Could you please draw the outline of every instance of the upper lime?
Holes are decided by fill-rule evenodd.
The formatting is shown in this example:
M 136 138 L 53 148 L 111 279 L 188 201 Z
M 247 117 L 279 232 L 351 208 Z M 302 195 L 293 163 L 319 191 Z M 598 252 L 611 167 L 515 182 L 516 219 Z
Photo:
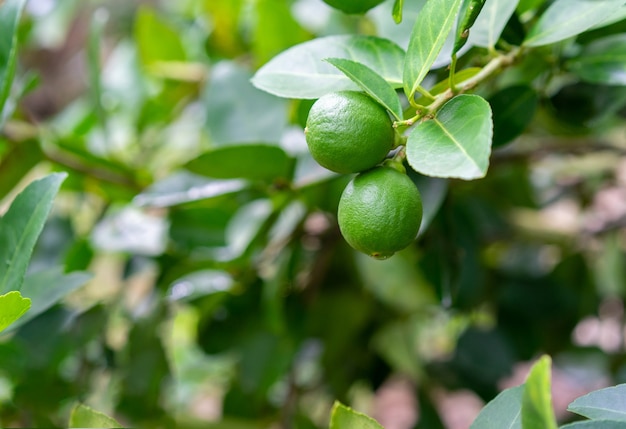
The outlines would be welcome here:
M 343 91 L 324 95 L 314 103 L 310 110 L 305 130 L 307 143 L 312 156 L 319 164 L 328 169 L 340 173 L 352 173 L 364 171 L 376 165 L 382 161 L 392 147 L 394 140 L 394 132 L 391 120 L 385 109 L 364 93 L 352 91 Z
M 421 196 L 416 186 L 407 175 L 391 167 L 382 166 L 357 175 L 346 187 L 340 199 L 338 210 L 338 221 L 341 232 L 348 243 L 357 250 L 379 259 L 385 259 L 412 243 L 419 230 L 423 214 Z
M 385 0 L 323 0 L 328 4 L 333 7 L 342 11 L 349 14 L 361 14 L 376 6 Z

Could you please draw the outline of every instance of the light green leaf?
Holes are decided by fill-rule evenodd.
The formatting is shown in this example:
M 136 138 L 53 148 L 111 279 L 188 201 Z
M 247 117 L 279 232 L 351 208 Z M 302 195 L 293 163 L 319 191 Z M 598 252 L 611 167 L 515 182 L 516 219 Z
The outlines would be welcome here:
M 618 9 L 624 5 L 624 0 L 556 0 L 541 16 L 529 32 L 524 42 L 525 46 L 541 46 L 561 41 L 579 34 L 611 17 Z
M 402 22 L 403 16 L 403 6 L 404 0 L 395 0 L 394 3 L 392 12 L 392 16 L 396 24 L 398 24 Z
M 488 48 L 493 48 L 499 39 L 506 24 L 514 12 L 519 0 L 491 0 L 487 1 L 470 32 L 469 40 L 472 45 Z
M 18 291 L 13 291 L 0 296 L 0 332 L 1 332 L 16 321 L 26 313 L 31 306 L 31 300 L 23 297 Z
M 605 27 L 626 19 L 626 4 L 613 14 L 607 19 L 597 24 L 589 29 L 595 29 Z
M 370 417 L 364 414 L 355 411 L 350 408 L 345 406 L 338 402 L 335 402 L 332 409 L 330 424 L 330 429 L 384 429 L 380 424 Z
M 17 35 L 17 28 L 26 0 L 5 0 L 0 6 L 0 116 L 1 118 L 5 103 L 9 95 L 14 76 L 16 63 L 16 57 L 18 44 Z
M 470 427 L 470 429 L 522 429 L 521 417 L 522 399 L 524 389 L 524 385 L 506 389 L 499 394 L 483 408 Z
M 474 76 L 483 69 L 476 67 L 472 67 L 470 68 L 464 69 L 457 72 L 454 76 L 454 81 L 456 85 Z M 450 79 L 446 77 L 428 90 L 431 95 L 435 96 L 444 92 L 449 89 L 450 85 Z M 426 97 L 421 97 L 416 100 L 417 104 L 425 105 L 430 104 L 431 100 Z
M 412 99 L 422 81 L 432 66 L 443 46 L 445 41 L 453 26 L 462 0 L 429 0 L 421 10 L 414 25 L 404 65 L 403 82 L 405 94 Z
M 585 421 L 577 422 L 565 425 L 560 427 L 560 429 L 626 429 L 626 422 L 622 421 L 616 421 L 601 419 L 603 420 L 597 420 Z
M 522 429 L 557 429 L 557 425 L 552 404 L 551 395 L 551 384 L 550 380 L 551 376 L 551 361 L 550 357 L 546 355 L 541 358 L 532 367 L 526 381 L 522 399 Z
M 492 135 L 493 131 L 490 106 L 484 99 L 476 95 L 461 95 L 452 99 L 443 106 L 434 118 L 418 124 L 409 136 L 407 143 L 407 159 L 411 167 L 416 171 L 428 176 L 455 178 L 468 180 L 480 178 L 486 174 L 489 163 Z
M 365 65 L 380 75 L 395 88 L 402 86 L 402 69 L 405 53 L 401 48 L 391 41 L 371 36 L 341 35 L 320 38 L 294 46 L 275 57 L 254 74 L 252 82 L 257 88 L 278 96 L 289 98 L 312 99 L 318 98 L 328 93 L 343 90 L 358 90 L 358 86 L 334 67 L 322 60 L 326 58 L 347 58 Z
M 137 12 L 134 31 L 135 42 L 137 43 L 140 59 L 142 64 L 149 67 L 161 62 L 172 62 L 185 61 L 186 55 L 182 41 L 178 32 L 156 14 L 154 10 L 146 6 L 141 6 Z
M 566 67 L 583 80 L 593 83 L 609 85 L 626 85 L 626 34 L 623 33 L 596 40 L 585 46 L 583 50 L 578 56 L 567 62 Z
M 102 413 L 82 404 L 77 404 L 72 410 L 70 417 L 69 424 L 69 428 L 121 428 L 122 426 L 114 419 Z
M 398 120 L 402 120 L 403 111 L 400 101 L 393 87 L 382 77 L 368 67 L 360 63 L 351 60 L 336 58 L 329 58 L 325 60 L 335 66 L 359 86 L 368 94 L 384 107 Z
M 0 294 L 13 290 L 20 290 L 33 248 L 41 232 L 52 205 L 53 200 L 61 184 L 67 175 L 63 173 L 56 173 L 31 183 L 16 197 L 8 211 L 0 220 Z
M 568 410 L 575 413 L 591 419 L 605 419 L 616 420 L 626 422 L 626 384 L 619 385 L 594 391 L 575 400 L 568 406 Z

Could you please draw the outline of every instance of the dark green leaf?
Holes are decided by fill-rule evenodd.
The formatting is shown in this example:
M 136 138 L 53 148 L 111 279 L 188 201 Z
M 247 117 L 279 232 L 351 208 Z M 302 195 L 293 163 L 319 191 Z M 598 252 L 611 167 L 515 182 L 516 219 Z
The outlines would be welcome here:
M 601 39 L 597 40 L 584 47 L 580 55 L 567 62 L 567 68 L 583 80 L 593 83 L 611 85 L 626 85 L 626 34 L 617 34 Z
M 524 387 L 523 385 L 504 390 L 484 407 L 470 427 L 470 429 L 522 429 L 521 415 L 522 401 Z
M 281 97 L 313 99 L 334 91 L 347 90 L 358 90 L 358 86 L 329 64 L 321 61 L 325 58 L 347 58 L 365 65 L 380 75 L 395 88 L 402 86 L 402 67 L 405 55 L 403 50 L 391 41 L 370 36 L 342 35 L 321 38 L 292 47 L 271 60 L 254 75 L 252 83 L 258 88 Z
M 31 301 L 29 298 L 25 298 L 17 291 L 13 291 L 0 296 L 0 332 L 1 332 L 23 316 L 28 311 L 31 306 Z
M 622 421 L 616 421 L 601 419 L 597 420 L 577 422 L 565 425 L 560 427 L 560 429 L 626 429 L 626 422 Z
M 435 118 L 419 123 L 409 136 L 407 144 L 407 159 L 411 167 L 416 171 L 427 176 L 457 178 L 469 180 L 483 177 L 487 171 L 491 149 L 492 128 L 491 110 L 488 103 L 481 97 L 474 95 L 459 95 L 448 102 L 440 109 Z
M 608 419 L 626 422 L 626 384 L 621 384 L 616 386 L 610 387 L 592 392 L 576 399 L 568 406 L 568 410 L 591 419 Z
M 380 424 L 370 417 L 364 414 L 357 412 L 350 408 L 345 406 L 338 402 L 335 402 L 332 409 L 331 414 L 330 429 L 384 429 Z
M 121 428 L 122 426 L 112 418 L 102 413 L 82 404 L 77 404 L 72 410 L 70 417 L 69 424 L 69 428 Z
M 0 268 L 0 294 L 13 290 L 20 290 L 33 248 L 41 232 L 52 205 L 53 200 L 61 184 L 67 175 L 63 173 L 57 173 L 33 182 L 15 198 L 8 211 L 0 220 Z
M 360 63 L 351 60 L 336 58 L 329 58 L 325 60 L 340 70 L 380 104 L 384 107 L 398 120 L 402 120 L 403 111 L 400 101 L 394 89 L 384 78 L 368 67 Z
M 17 47 L 18 43 L 17 36 L 17 29 L 21 14 L 27 0 L 5 0 L 0 6 L 0 116 L 1 118 L 5 103 L 9 95 L 15 72 Z
M 624 5 L 624 0 L 556 0 L 541 16 L 535 25 L 530 30 L 523 44 L 527 46 L 540 46 L 558 42 L 579 34 L 611 17 L 617 9 Z
M 459 20 L 457 27 L 454 47 L 452 53 L 455 54 L 466 44 L 469 36 L 469 31 L 475 22 L 485 3 L 485 0 L 464 0 L 459 13 Z
M 33 167 L 43 160 L 44 156 L 38 142 L 34 140 L 29 140 L 17 144 L 10 149 L 7 153 L 3 154 L 0 164 L 0 198 L 4 198 L 20 181 Z
M 470 34 L 470 43 L 476 46 L 488 48 L 493 48 L 499 39 L 508 21 L 515 10 L 519 0 L 489 0 L 478 17 L 474 25 Z
M 489 100 L 493 114 L 494 129 L 493 140 L 493 148 L 501 146 L 509 142 L 522 133 L 531 121 L 537 108 L 539 99 L 537 93 L 529 86 L 520 85 L 506 88 L 494 94 Z
M 412 99 L 424 78 L 437 58 L 455 21 L 461 0 L 429 0 L 421 10 L 414 25 L 404 65 L 403 82 L 405 94 Z
M 551 395 L 551 361 L 550 357 L 546 355 L 533 365 L 526 381 L 522 399 L 522 427 L 525 429 L 556 429 L 557 425 L 552 404 Z

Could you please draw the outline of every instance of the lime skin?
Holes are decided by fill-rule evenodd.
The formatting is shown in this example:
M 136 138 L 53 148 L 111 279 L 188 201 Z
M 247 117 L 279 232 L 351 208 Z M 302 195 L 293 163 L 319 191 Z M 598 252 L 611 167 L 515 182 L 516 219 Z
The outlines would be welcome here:
M 347 242 L 355 249 L 378 259 L 385 259 L 410 245 L 416 237 L 420 227 L 423 213 L 421 196 L 416 186 L 407 175 L 392 167 L 382 166 L 357 175 L 347 186 L 340 199 L 338 210 L 338 221 L 341 233 Z
M 395 131 L 391 120 L 386 110 L 370 97 L 363 93 L 354 91 L 340 91 L 323 96 L 314 103 L 309 112 L 305 130 L 307 143 L 312 157 L 322 166 L 332 171 L 345 174 L 360 172 L 376 166 L 384 159 L 394 144 Z
M 362 14 L 366 12 L 370 9 L 376 6 L 385 0 L 324 0 L 327 4 L 348 14 Z

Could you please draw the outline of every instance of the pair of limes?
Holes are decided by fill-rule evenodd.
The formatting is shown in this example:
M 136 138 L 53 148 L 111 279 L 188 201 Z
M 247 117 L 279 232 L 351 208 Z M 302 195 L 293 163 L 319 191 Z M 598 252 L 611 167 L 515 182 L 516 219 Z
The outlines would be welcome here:
M 377 258 L 383 259 L 406 247 L 415 239 L 421 223 L 422 206 L 420 193 L 401 165 L 391 162 L 380 165 L 393 147 L 395 132 L 390 117 L 384 108 L 366 94 L 353 91 L 342 91 L 323 96 L 314 103 L 309 113 L 305 130 L 308 147 L 314 159 L 327 169 L 340 173 L 359 173 L 346 187 L 339 202 L 338 221 L 342 235 L 353 248 Z

